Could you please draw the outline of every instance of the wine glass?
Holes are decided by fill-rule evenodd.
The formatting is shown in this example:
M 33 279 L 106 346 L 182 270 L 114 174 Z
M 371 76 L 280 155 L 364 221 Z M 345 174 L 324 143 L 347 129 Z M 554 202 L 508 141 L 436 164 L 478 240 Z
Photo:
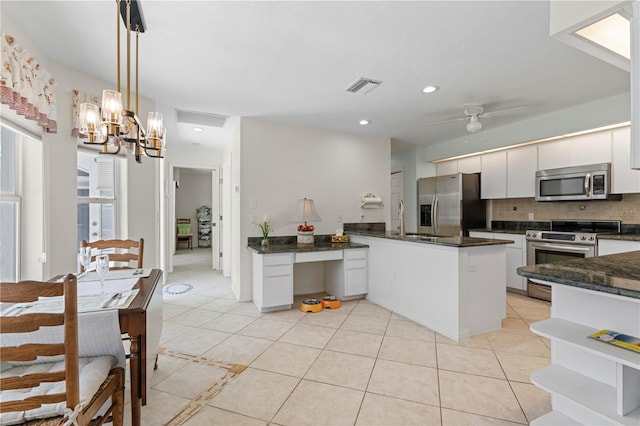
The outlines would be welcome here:
M 97 275 L 100 280 L 101 294 L 104 294 L 104 281 L 109 271 L 109 256 L 105 254 L 96 256 L 96 271 Z
M 83 267 L 83 272 L 87 272 L 91 262 L 91 248 L 89 247 L 80 247 L 80 252 L 79 254 L 80 262 Z

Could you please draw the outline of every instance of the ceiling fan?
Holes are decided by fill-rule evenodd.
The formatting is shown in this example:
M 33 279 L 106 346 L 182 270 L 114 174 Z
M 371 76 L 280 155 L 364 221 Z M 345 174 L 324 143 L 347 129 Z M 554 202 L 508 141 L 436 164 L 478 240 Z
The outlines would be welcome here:
M 473 133 L 482 130 L 482 123 L 479 118 L 486 118 L 501 114 L 509 113 L 524 109 L 527 107 L 522 106 L 494 111 L 484 112 L 484 107 L 482 104 L 474 103 L 464 104 L 464 117 L 457 118 L 434 123 L 427 124 L 427 126 L 432 126 L 459 121 L 466 120 L 468 121 L 466 128 L 468 132 Z

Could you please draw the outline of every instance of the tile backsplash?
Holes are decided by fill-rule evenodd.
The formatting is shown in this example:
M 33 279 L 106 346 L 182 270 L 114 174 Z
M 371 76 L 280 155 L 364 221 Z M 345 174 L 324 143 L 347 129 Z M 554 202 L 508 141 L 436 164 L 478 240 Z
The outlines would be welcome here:
M 533 198 L 523 198 L 501 199 L 492 200 L 490 218 L 494 221 L 548 221 L 554 219 L 581 219 L 604 220 L 619 220 L 624 224 L 640 224 L 640 194 L 624 194 L 622 201 L 592 201 L 538 202 Z M 534 217 L 529 217 L 531 212 Z

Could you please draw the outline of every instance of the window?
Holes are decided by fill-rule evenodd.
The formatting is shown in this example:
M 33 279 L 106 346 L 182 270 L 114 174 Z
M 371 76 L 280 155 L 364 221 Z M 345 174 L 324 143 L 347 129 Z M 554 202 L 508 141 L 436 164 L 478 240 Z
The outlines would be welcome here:
M 103 239 L 115 239 L 115 207 L 116 203 L 115 190 L 115 170 L 116 164 L 113 157 L 78 150 L 77 180 L 78 211 L 77 232 L 77 247 L 80 247 L 82 240 L 93 241 Z
M 38 280 L 42 279 L 45 241 L 44 228 L 43 175 L 43 153 L 41 140 L 31 137 L 2 123 L 0 138 L 0 280 L 11 282 L 28 279 Z
M 16 184 L 18 171 L 17 162 L 17 149 L 16 134 L 2 125 L 0 140 L 0 281 L 16 282 L 18 278 L 19 258 L 19 242 L 18 238 L 20 197 L 17 192 Z

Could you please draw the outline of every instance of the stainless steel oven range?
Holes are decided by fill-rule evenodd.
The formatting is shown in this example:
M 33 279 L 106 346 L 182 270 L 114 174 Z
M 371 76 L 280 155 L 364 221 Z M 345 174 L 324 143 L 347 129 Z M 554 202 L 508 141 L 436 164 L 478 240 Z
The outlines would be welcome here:
M 551 230 L 526 230 L 527 265 L 550 263 L 582 258 L 597 256 L 597 233 L 620 233 L 620 221 L 563 220 L 551 220 Z M 527 290 L 530 297 L 551 301 L 551 287 L 529 280 Z

